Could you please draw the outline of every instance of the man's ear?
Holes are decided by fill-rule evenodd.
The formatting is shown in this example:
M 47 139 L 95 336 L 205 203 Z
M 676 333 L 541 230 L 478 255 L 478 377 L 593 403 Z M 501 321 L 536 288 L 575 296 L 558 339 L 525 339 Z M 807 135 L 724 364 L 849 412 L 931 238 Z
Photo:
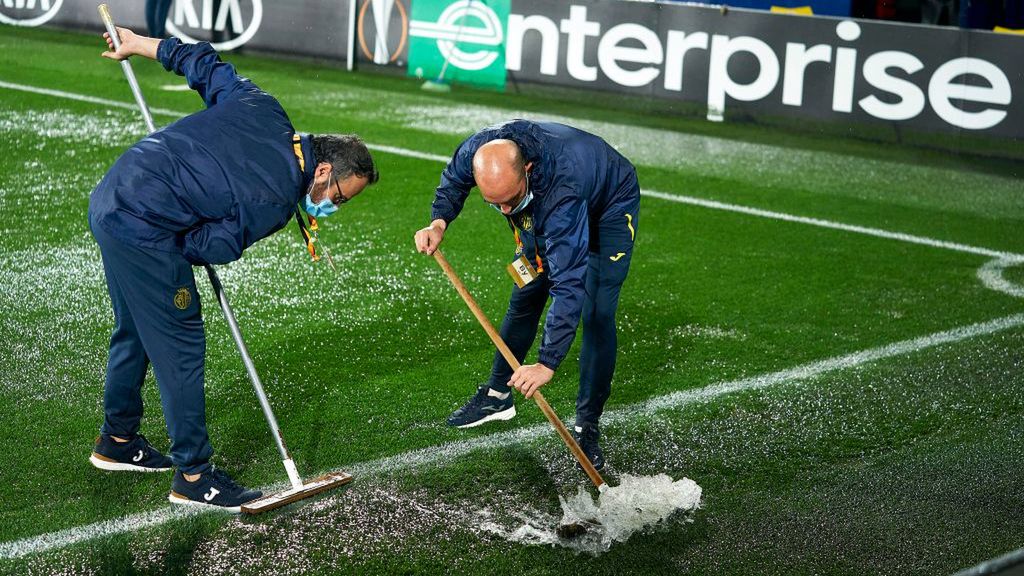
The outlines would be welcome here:
M 315 169 L 314 176 L 318 178 L 330 173 L 332 169 L 332 164 L 325 162 L 320 162 Z
M 529 162 L 524 165 L 524 170 L 525 172 L 529 172 L 532 168 L 533 164 L 533 162 Z

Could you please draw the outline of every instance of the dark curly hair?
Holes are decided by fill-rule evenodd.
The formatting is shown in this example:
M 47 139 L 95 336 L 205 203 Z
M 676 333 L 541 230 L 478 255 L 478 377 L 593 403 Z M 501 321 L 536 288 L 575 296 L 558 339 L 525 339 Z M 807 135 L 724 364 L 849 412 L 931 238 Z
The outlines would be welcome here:
M 369 184 L 374 184 L 380 179 L 372 157 L 364 142 L 357 135 L 312 135 L 311 139 L 314 157 L 317 163 L 326 162 L 331 164 L 334 177 L 338 179 L 343 179 L 353 174 L 360 177 L 366 177 Z

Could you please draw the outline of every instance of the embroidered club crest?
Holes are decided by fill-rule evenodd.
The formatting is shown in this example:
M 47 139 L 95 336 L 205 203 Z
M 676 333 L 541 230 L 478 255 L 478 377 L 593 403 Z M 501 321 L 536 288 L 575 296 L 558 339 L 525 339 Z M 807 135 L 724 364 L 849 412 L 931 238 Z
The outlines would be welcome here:
M 188 308 L 192 299 L 191 294 L 187 288 L 183 287 L 177 290 L 173 299 L 175 307 L 180 310 L 184 310 Z

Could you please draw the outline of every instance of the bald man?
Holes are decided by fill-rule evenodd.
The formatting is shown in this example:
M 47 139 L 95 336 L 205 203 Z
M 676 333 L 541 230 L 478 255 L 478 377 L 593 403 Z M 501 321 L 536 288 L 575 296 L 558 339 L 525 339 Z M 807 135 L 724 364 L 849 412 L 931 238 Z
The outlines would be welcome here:
M 514 372 L 499 352 L 495 354 L 490 378 L 466 404 L 449 416 L 447 424 L 461 428 L 474 427 L 489 421 L 511 419 L 516 414 L 510 387 L 514 387 L 528 397 L 549 382 L 569 352 L 582 316 L 583 334 L 574 432 L 583 450 L 599 470 L 605 463 L 599 444 L 599 420 L 610 393 L 617 348 L 615 317 L 620 289 L 628 273 L 637 228 L 640 193 L 634 166 L 597 136 L 562 124 L 515 120 L 485 129 L 464 140 L 443 172 L 432 207 L 432 223 L 415 234 L 417 250 L 431 255 L 442 241 L 447 228 L 460 213 L 473 186 L 478 187 L 484 200 L 505 218 L 516 248 L 510 271 L 515 282 L 500 334 L 521 363 L 536 338 L 539 319 L 550 295 L 551 300 L 536 363 L 524 365 Z

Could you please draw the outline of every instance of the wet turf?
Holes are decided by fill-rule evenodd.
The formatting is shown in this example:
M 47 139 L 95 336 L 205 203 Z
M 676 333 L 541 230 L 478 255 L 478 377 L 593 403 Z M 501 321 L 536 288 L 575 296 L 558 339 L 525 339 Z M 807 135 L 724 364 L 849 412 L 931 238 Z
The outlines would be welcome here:
M 651 573 L 947 573 L 1024 544 L 1021 500 L 1022 330 L 1014 329 L 760 391 L 734 394 L 651 414 L 642 411 L 605 428 L 612 472 L 693 477 L 704 488 L 705 507 L 692 518 L 628 540 L 598 557 L 516 543 L 482 527 L 489 521 L 506 530 L 558 512 L 558 499 L 585 481 L 552 436 L 527 432 L 544 419 L 525 402 L 512 429 L 526 431 L 518 441 L 488 441 L 498 426 L 465 432 L 445 429 L 443 419 L 483 377 L 492 352 L 483 334 L 431 260 L 413 254 L 411 232 L 425 224 L 441 163 L 378 152 L 383 181 L 326 223 L 324 235 L 341 267 L 340 275 L 310 265 L 291 227 L 256 245 L 221 273 L 290 444 L 305 474 L 355 466 L 363 474 L 342 493 L 255 522 L 205 515 L 0 563 L 0 572 L 106 573 L 131 571 L 203 574 L 360 572 Z M 985 288 L 974 276 L 987 257 L 644 198 L 635 260 L 620 306 L 620 357 L 610 411 L 665 394 L 756 375 L 1024 311 L 1021 299 Z M 357 131 L 371 142 L 445 155 L 473 128 L 514 115 L 568 118 L 605 136 L 638 163 L 645 188 L 1024 253 L 1022 179 L 997 161 L 962 170 L 961 160 L 935 153 L 659 116 L 544 98 L 456 91 L 451 100 L 421 93 L 413 81 L 238 56 L 239 68 L 280 99 L 301 131 Z M 129 110 L 0 88 L 0 336 L 7 345 L 0 359 L 0 420 L 5 426 L 5 465 L 0 468 L 0 551 L 5 542 L 163 508 L 170 478 L 100 474 L 85 460 L 99 421 L 106 342 L 112 322 L 98 258 L 84 219 L 89 191 L 120 152 L 141 134 L 139 118 Z M 208 333 L 207 397 L 215 462 L 249 484 L 265 486 L 285 478 L 245 375 L 204 279 L 199 277 Z M 130 102 L 117 65 L 101 60 L 90 37 L 3 28 L 0 33 L 0 80 Z M 445 242 L 449 258 L 491 317 L 498 321 L 510 286 L 502 268 L 512 249 L 506 228 L 473 199 Z M 171 79 L 156 64 L 136 64 L 150 105 L 188 112 L 200 104 L 194 94 L 160 91 Z M 488 449 L 440 458 L 411 469 L 379 460 L 416 450 L 475 438 Z M 570 418 L 577 377 L 570 361 L 545 392 L 557 412 Z M 148 380 L 144 431 L 159 447 L 167 446 L 153 379 Z M 1024 267 L 1008 268 L 1003 277 L 1021 286 Z M 310 305 L 329 292 L 329 309 Z

